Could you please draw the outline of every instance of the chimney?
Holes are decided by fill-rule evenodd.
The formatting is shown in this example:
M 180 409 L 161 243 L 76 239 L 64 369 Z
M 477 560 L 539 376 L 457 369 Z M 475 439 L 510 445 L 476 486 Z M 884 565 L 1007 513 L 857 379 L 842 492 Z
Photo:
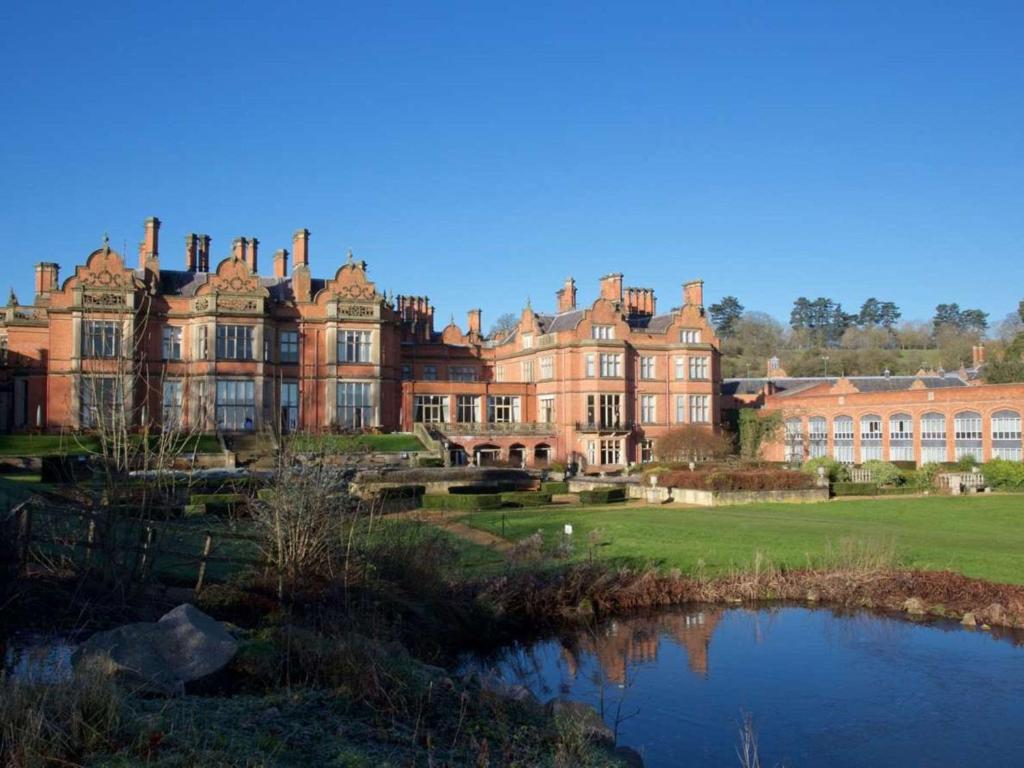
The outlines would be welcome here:
M 210 265 L 209 258 L 211 238 L 209 235 L 200 235 L 198 239 L 198 272 L 210 272 Z
M 703 308 L 703 280 L 694 280 L 683 284 L 683 302 L 684 306 L 693 306 Z
M 557 302 L 557 311 L 560 313 L 575 310 L 576 306 L 576 290 L 574 278 L 568 277 L 563 288 L 556 292 Z
M 301 267 L 309 267 L 308 258 L 309 260 L 308 246 L 310 233 L 308 229 L 300 229 L 294 233 L 293 240 L 293 269 Z
M 245 253 L 245 259 L 252 274 L 258 274 L 258 246 L 259 242 L 257 238 L 254 237 L 249 240 Z
M 148 261 L 158 259 L 159 232 L 161 221 L 155 217 L 150 217 L 145 220 L 145 227 L 144 242 L 140 245 L 139 258 L 139 263 L 140 269 L 146 269 Z
M 55 263 L 44 262 L 36 264 L 35 271 L 35 283 L 36 303 L 39 303 L 41 297 L 48 301 L 48 294 L 58 290 L 59 270 L 59 265 Z
M 185 239 L 186 246 L 185 261 L 185 267 L 186 271 L 193 272 L 197 271 L 198 255 L 198 236 L 194 233 L 189 233 Z
M 473 335 L 480 336 L 481 334 L 482 309 L 471 309 L 468 313 L 468 335 Z
M 612 273 L 601 278 L 600 283 L 600 292 L 601 298 L 613 301 L 622 301 L 622 287 L 623 275 L 620 273 Z
M 232 255 L 235 260 L 244 260 L 246 256 L 247 242 L 245 238 L 239 237 L 234 239 L 232 246 Z
M 273 273 L 274 277 L 281 278 L 287 277 L 288 250 L 280 249 L 275 252 L 273 259 Z
M 973 368 L 977 369 L 986 362 L 986 350 L 984 344 L 979 344 L 972 347 L 972 360 Z

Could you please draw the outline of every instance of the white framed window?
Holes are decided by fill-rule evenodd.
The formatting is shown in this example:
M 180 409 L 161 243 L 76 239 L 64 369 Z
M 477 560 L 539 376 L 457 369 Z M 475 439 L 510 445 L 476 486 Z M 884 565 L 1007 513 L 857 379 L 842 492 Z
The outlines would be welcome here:
M 675 402 L 675 423 L 682 424 L 686 421 L 686 395 L 676 395 Z
M 447 395 L 414 395 L 414 421 L 422 423 L 448 423 L 448 407 L 449 399 Z
M 506 380 L 505 369 L 505 365 L 497 365 L 495 368 L 495 382 L 503 382 Z
M 84 358 L 114 358 L 120 354 L 122 330 L 121 322 L 112 320 L 84 320 L 82 324 L 82 342 L 81 353 Z
M 540 423 L 549 424 L 555 423 L 555 400 L 554 396 L 541 396 L 538 400 L 538 415 Z
M 968 411 L 955 414 L 954 420 L 955 459 L 960 459 L 967 456 L 971 456 L 979 462 L 983 460 L 983 445 L 982 441 L 983 431 L 981 414 L 974 412 Z
M 644 356 L 640 358 L 640 375 L 641 379 L 650 380 L 656 378 L 656 358 L 652 356 Z
M 587 441 L 587 460 L 588 464 L 593 465 L 597 463 L 597 458 L 596 445 L 595 441 Z
M 83 428 L 96 428 L 102 425 L 112 428 L 121 426 L 125 415 L 121 406 L 124 401 L 124 384 L 118 377 L 83 377 L 80 384 L 80 422 Z M 27 392 L 21 396 L 27 409 Z M 24 382 L 27 391 L 27 382 L 23 378 L 19 383 Z M 27 415 L 22 423 L 27 423 Z
M 914 423 L 911 415 L 904 413 L 889 415 L 888 423 L 889 427 L 889 461 L 914 461 Z
M 226 431 L 253 431 L 255 427 L 255 385 L 253 379 L 217 379 L 216 384 L 216 418 L 219 429 Z
M 811 417 L 808 421 L 808 440 L 809 454 L 810 458 L 819 458 L 827 455 L 827 422 L 825 417 Z
M 705 356 L 691 356 L 689 359 L 689 378 L 692 380 L 707 380 L 709 377 L 709 359 Z
M 700 343 L 701 337 L 701 333 L 699 329 L 681 329 L 679 332 L 679 339 L 680 343 L 693 344 Z
M 621 364 L 622 356 L 619 354 L 606 354 L 602 353 L 600 356 L 600 373 L 602 378 L 617 378 L 621 377 Z
M 162 356 L 164 360 L 178 360 L 182 359 L 182 335 L 183 329 L 179 326 L 164 326 L 162 330 Z
M 284 363 L 297 363 L 299 360 L 299 335 L 297 330 L 281 330 L 279 336 L 279 362 Z
M 597 427 L 603 429 L 618 429 L 622 427 L 621 396 L 617 394 L 603 394 L 597 395 L 589 394 L 586 401 L 587 413 L 587 424 L 591 427 Z
M 182 425 L 183 382 L 178 379 L 167 379 L 163 381 L 162 392 L 162 424 L 165 429 L 179 429 Z
M 674 376 L 676 380 L 684 380 L 685 376 L 685 357 L 679 356 L 674 358 Z
M 640 441 L 639 448 L 639 459 L 641 463 L 649 463 L 655 460 L 655 449 L 654 440 L 648 438 Z
M 615 339 L 615 328 L 611 325 L 594 325 L 592 328 L 592 336 L 594 339 L 607 340 Z
M 371 385 L 369 382 L 360 382 L 342 381 L 337 384 L 336 422 L 339 426 L 350 429 L 361 429 L 374 425 Z
M 600 442 L 600 462 L 604 465 L 616 465 L 621 464 L 621 441 L 618 439 L 602 439 Z
M 939 463 L 947 461 L 948 456 L 947 441 L 947 421 L 945 415 L 940 413 L 926 413 L 921 418 L 921 463 Z
M 522 377 L 522 382 L 532 382 L 534 379 L 533 361 L 522 361 L 521 365 Z
M 849 416 L 838 416 L 833 421 L 833 458 L 841 463 L 854 464 L 853 448 L 854 432 L 853 418 Z
M 456 422 L 472 424 L 480 422 L 480 414 L 479 397 L 474 395 L 456 395 Z
M 520 420 L 520 398 L 517 396 L 496 395 L 488 397 L 488 421 L 491 423 L 518 423 Z
M 551 355 L 540 358 L 540 378 L 543 380 L 549 380 L 554 378 L 554 359 Z
M 652 424 L 656 423 L 656 395 L 641 395 L 640 400 L 640 407 L 641 423 L 646 424 Z
M 281 381 L 280 390 L 281 428 L 288 432 L 295 432 L 299 426 L 299 386 L 297 381 Z
M 534 337 L 528 334 L 522 336 L 522 345 L 523 349 L 532 349 L 533 345 Z
M 1022 434 L 1020 413 L 1009 410 L 1004 410 L 993 413 L 991 419 L 992 457 L 1013 461 L 1022 461 Z
M 472 366 L 449 366 L 449 380 L 461 382 L 471 382 L 477 380 L 477 369 Z
M 338 333 L 337 352 L 338 363 L 366 363 L 371 362 L 371 332 L 359 330 L 343 330 Z
M 585 373 L 586 377 L 591 378 L 595 377 L 596 374 L 595 369 L 595 355 L 592 353 L 588 353 L 585 358 Z
M 253 360 L 253 349 L 254 327 L 245 325 L 222 325 L 218 324 L 216 330 L 216 354 L 218 359 L 229 360 Z
M 787 462 L 798 463 L 802 463 L 804 459 L 804 446 L 802 422 L 800 418 L 792 418 L 786 420 L 784 424 L 784 460 Z
M 691 423 L 710 423 L 710 410 L 709 403 L 710 397 L 707 395 L 691 395 L 689 398 L 689 419 Z
M 860 462 L 882 460 L 882 420 L 880 416 L 875 414 L 861 416 L 860 423 Z

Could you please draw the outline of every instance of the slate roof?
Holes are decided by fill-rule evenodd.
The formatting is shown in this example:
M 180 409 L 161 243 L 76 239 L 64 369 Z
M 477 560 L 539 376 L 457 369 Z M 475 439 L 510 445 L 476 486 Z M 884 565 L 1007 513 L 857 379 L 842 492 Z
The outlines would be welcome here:
M 632 316 L 628 320 L 630 327 L 637 330 L 644 330 L 650 333 L 665 333 L 671 325 L 675 318 L 675 313 L 652 316 Z
M 585 316 L 585 310 L 581 309 L 577 309 L 555 315 L 538 315 L 537 320 L 542 333 L 552 333 L 556 332 L 574 330 Z
M 927 389 L 934 389 L 969 386 L 959 376 L 951 374 L 946 376 L 934 375 L 922 376 L 851 376 L 846 378 L 861 392 L 874 392 L 905 391 L 910 389 L 914 382 L 920 380 Z M 784 377 L 771 379 L 778 393 L 794 394 L 819 384 L 826 383 L 832 386 L 838 381 L 838 377 L 811 377 L 799 378 Z M 722 394 L 733 395 L 754 395 L 762 392 L 768 379 L 763 378 L 736 378 L 723 380 L 721 388 Z

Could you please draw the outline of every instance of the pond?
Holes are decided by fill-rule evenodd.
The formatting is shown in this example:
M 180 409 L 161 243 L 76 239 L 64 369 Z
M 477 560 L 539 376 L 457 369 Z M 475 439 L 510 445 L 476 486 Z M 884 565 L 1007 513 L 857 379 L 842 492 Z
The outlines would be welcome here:
M 612 621 L 570 637 L 506 649 L 495 658 L 471 662 L 496 670 L 506 682 L 526 685 L 542 702 L 556 697 L 586 702 L 601 711 L 607 724 L 617 729 L 618 743 L 639 750 L 648 766 L 739 766 L 740 726 L 749 717 L 757 737 L 761 766 L 1024 766 L 1024 637 L 963 629 L 950 622 L 919 623 L 867 613 L 838 614 L 822 609 L 783 607 L 759 610 L 708 608 L 670 611 L 653 616 Z

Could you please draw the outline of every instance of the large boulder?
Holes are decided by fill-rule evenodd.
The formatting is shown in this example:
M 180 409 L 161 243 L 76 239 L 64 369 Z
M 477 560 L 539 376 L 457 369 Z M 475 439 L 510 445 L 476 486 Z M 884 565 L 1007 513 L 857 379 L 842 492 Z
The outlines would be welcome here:
M 85 666 L 110 674 L 120 683 L 137 692 L 170 695 L 182 693 L 186 684 L 214 674 L 224 668 L 236 653 L 239 644 L 222 625 L 187 602 L 167 613 L 156 622 L 144 622 L 125 625 L 112 630 L 94 634 L 75 651 L 72 661 L 76 669 Z

